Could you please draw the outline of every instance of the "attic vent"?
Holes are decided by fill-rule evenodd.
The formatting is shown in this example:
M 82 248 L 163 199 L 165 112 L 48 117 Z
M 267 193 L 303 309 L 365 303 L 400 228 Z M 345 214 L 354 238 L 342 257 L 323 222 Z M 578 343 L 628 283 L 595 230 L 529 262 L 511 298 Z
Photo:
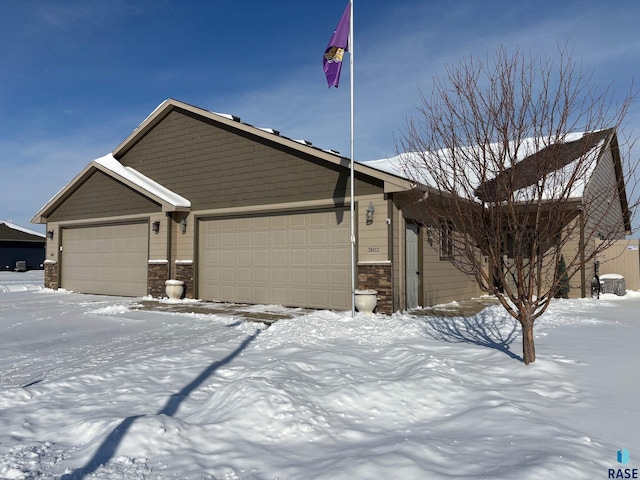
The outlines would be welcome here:
M 239 122 L 241 121 L 240 117 L 239 117 L 229 114 L 215 112 L 211 112 L 214 113 L 214 114 L 233 121 Z
M 258 128 L 261 130 L 267 133 L 270 133 L 279 136 L 280 134 L 280 132 L 276 130 L 269 128 Z
M 294 138 L 294 141 L 308 146 L 312 146 L 312 142 L 302 139 L 295 140 Z

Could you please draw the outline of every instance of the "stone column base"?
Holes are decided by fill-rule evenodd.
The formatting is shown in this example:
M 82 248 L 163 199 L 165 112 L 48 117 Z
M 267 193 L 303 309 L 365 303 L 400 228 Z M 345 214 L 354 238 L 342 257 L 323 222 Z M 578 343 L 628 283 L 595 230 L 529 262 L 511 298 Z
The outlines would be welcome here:
M 147 296 L 148 295 L 155 298 L 161 298 L 166 296 L 165 289 L 165 281 L 168 280 L 169 272 L 169 266 L 168 261 L 160 261 L 156 262 L 148 262 Z
M 52 260 L 48 260 L 44 262 L 44 288 L 57 290 L 59 287 L 58 265 L 56 261 Z
M 371 289 L 378 291 L 378 300 L 376 312 L 391 315 L 393 311 L 392 282 L 392 265 L 389 263 L 381 263 L 379 264 L 358 264 L 357 269 L 358 289 L 366 290 Z

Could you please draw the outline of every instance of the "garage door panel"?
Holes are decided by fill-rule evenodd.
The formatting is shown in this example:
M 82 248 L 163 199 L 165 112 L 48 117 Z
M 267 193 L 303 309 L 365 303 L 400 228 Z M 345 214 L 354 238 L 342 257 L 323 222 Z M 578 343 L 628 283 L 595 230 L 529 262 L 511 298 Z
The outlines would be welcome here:
M 254 255 L 254 264 L 257 265 L 269 265 L 270 263 L 270 251 L 267 249 L 257 249 L 253 251 Z
M 288 245 L 287 240 L 287 232 L 283 230 L 284 231 L 272 231 L 271 234 L 271 245 L 276 246 L 286 246 Z
M 283 216 L 280 216 L 268 217 L 271 219 L 270 224 L 271 228 L 276 229 L 280 228 L 284 229 L 288 227 L 289 226 L 288 221 L 288 216 L 281 215 Z
M 350 309 L 350 293 L 348 294 L 344 292 L 334 290 L 331 293 L 331 303 L 335 304 L 337 309 L 338 308 L 345 310 Z
M 307 291 L 303 289 L 291 289 L 290 292 L 291 298 L 291 302 L 297 304 L 307 305 L 309 303 L 307 300 Z
M 304 249 L 298 248 L 290 250 L 291 260 L 291 265 L 296 266 L 307 266 L 307 251 Z
M 335 267 L 339 267 L 345 264 L 345 262 L 349 263 L 350 255 L 350 248 L 342 248 L 340 249 L 333 249 L 330 253 L 331 257 L 330 261 L 330 265 Z
M 280 287 L 272 287 L 271 295 L 272 301 L 268 303 L 284 305 L 289 303 L 289 297 L 287 289 Z
M 290 277 L 292 285 L 300 284 L 304 284 L 308 283 L 307 278 L 307 268 L 292 268 L 290 271 Z
M 147 292 L 148 227 L 146 223 L 70 228 L 62 228 L 61 287 L 69 290 L 86 293 L 132 296 L 144 296 Z
M 200 297 L 206 300 L 234 301 L 252 303 L 269 303 L 296 306 L 348 309 L 350 300 L 350 256 L 348 211 L 326 211 L 311 213 L 208 220 L 201 220 L 199 224 L 200 245 L 198 275 Z M 223 243 L 211 241 L 212 233 L 225 231 Z M 217 275 L 211 271 L 222 272 Z
M 305 247 L 307 244 L 307 238 L 306 231 L 302 230 L 295 230 L 290 233 L 290 244 L 292 247 L 301 246 Z
M 256 285 L 262 285 L 270 283 L 270 272 L 268 268 L 260 267 L 255 267 L 253 271 L 254 275 L 254 281 Z
M 329 232 L 323 229 L 314 229 L 310 231 L 311 236 L 310 240 L 310 244 L 316 246 L 327 246 L 327 236 Z
M 254 231 L 254 246 L 257 247 L 268 247 L 269 245 L 269 233 L 267 232 L 256 231 L 255 233 Z
M 328 299 L 327 292 L 323 290 L 312 290 L 314 291 L 310 291 L 310 304 L 326 304 L 330 303 Z

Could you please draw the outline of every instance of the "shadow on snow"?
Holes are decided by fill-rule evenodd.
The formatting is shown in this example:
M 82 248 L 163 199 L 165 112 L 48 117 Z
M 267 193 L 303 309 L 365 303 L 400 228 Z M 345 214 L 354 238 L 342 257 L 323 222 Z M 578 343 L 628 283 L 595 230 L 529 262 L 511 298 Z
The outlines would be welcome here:
M 518 324 L 514 319 L 479 314 L 471 317 L 426 317 L 425 322 L 425 330 L 434 340 L 450 343 L 466 343 L 498 350 L 519 361 L 523 361 L 522 357 L 511 351 L 510 346 L 519 334 Z
M 100 446 L 92 458 L 85 467 L 81 467 L 70 473 L 62 476 L 60 480 L 82 480 L 88 475 L 94 472 L 101 466 L 109 462 L 113 457 L 119 445 L 125 436 L 130 427 L 134 424 L 136 420 L 147 415 L 137 415 L 125 418 L 107 437 Z M 223 359 L 215 362 L 210 365 L 197 377 L 178 392 L 170 396 L 164 407 L 155 414 L 162 415 L 173 416 L 177 411 L 181 403 L 196 389 L 204 382 L 219 368 L 229 363 L 237 356 L 255 339 L 259 332 L 257 329 L 253 334 L 245 339 L 236 349 Z

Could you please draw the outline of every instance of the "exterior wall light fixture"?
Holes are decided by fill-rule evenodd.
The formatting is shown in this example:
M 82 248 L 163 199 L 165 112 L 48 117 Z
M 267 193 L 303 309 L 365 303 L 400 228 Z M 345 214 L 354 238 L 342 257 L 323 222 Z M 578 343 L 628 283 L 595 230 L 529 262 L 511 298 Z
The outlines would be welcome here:
M 53 240 L 54 234 L 54 230 L 48 230 L 47 233 L 47 238 L 51 240 L 52 238 Z
M 151 227 L 153 232 L 157 234 L 158 232 L 159 234 L 160 226 L 160 221 L 156 221 L 152 223 Z
M 371 225 L 373 222 L 373 217 L 375 210 L 375 208 L 372 202 L 370 202 L 366 210 L 366 225 Z
M 187 220 L 185 216 L 179 223 L 181 233 L 185 234 L 187 227 Z

